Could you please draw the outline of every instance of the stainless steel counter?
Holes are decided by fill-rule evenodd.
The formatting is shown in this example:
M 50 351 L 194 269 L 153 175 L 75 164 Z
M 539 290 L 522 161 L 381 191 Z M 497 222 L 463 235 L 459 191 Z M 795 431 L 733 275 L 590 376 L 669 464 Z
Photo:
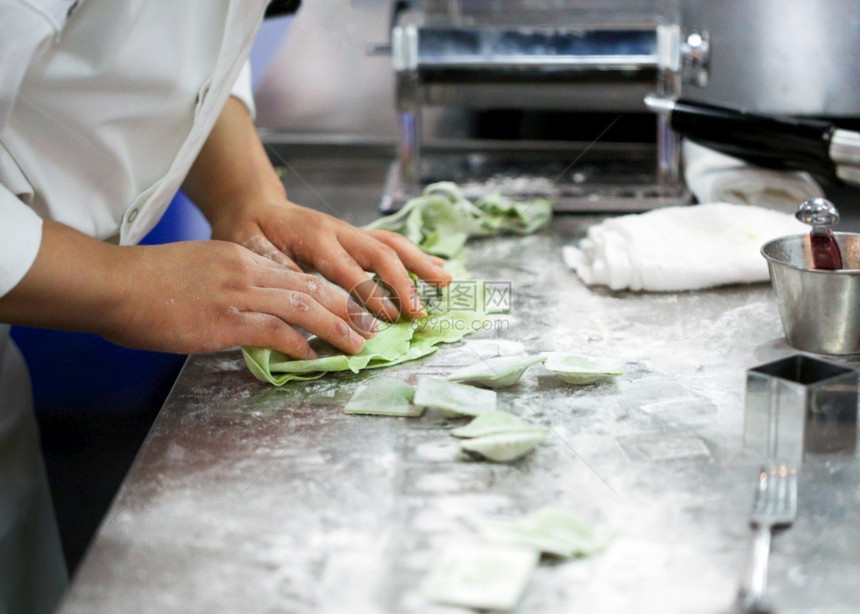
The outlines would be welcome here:
M 560 246 L 580 236 L 599 216 L 560 216 L 536 236 L 480 240 L 470 244 L 471 268 L 478 277 L 511 282 L 513 305 L 510 315 L 495 316 L 494 325 L 423 360 L 365 374 L 335 375 L 278 389 L 253 379 L 236 350 L 197 356 L 188 361 L 75 578 L 61 612 L 457 612 L 424 603 L 417 589 L 441 545 L 478 537 L 464 520 L 470 514 L 517 515 L 554 503 L 578 512 L 600 529 L 618 534 L 606 550 L 591 557 L 567 562 L 542 561 L 517 612 L 724 612 L 730 606 L 749 545 L 747 517 L 759 462 L 742 450 L 745 369 L 794 353 L 784 342 L 770 286 L 758 285 L 688 293 L 634 294 L 588 289 L 561 263 Z M 486 356 L 563 349 L 617 358 L 626 364 L 626 374 L 613 382 L 571 388 L 534 366 L 516 387 L 499 392 L 499 407 L 552 428 L 552 436 L 527 458 L 506 465 L 464 457 L 447 430 L 463 423 L 428 412 L 419 420 L 344 415 L 343 404 L 361 382 L 392 375 L 413 383 L 420 374 L 442 374 Z M 802 466 L 798 522 L 774 539 L 770 591 L 780 612 L 856 612 L 860 555 L 860 463 L 854 455 L 813 458 Z M 285 176 L 292 199 L 336 212 L 359 224 L 372 218 L 385 165 L 364 161 L 364 167 L 291 163 Z

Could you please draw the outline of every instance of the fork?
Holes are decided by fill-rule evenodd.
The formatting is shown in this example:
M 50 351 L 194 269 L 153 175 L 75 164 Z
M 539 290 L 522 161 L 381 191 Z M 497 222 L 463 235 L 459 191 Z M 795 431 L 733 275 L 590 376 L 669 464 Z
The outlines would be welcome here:
M 771 537 L 774 529 L 788 526 L 794 521 L 797 511 L 797 469 L 793 464 L 781 463 L 774 463 L 769 466 L 761 466 L 750 517 L 750 524 L 754 531 L 754 535 L 747 568 L 742 578 L 737 598 L 737 604 L 741 612 L 748 614 L 755 614 L 772 612 L 765 602 Z

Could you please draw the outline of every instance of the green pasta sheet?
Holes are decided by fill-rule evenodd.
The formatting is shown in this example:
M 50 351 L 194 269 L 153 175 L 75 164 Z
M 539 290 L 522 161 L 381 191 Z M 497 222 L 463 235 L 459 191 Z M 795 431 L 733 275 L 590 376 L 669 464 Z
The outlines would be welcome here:
M 460 252 L 469 237 L 490 236 L 507 232 L 519 234 L 529 234 L 544 226 L 552 218 L 552 202 L 543 198 L 527 202 L 516 201 L 499 193 L 490 194 L 474 202 L 469 201 L 454 182 L 439 182 L 427 186 L 422 195 L 408 201 L 400 211 L 369 224 L 366 228 L 389 230 L 403 235 L 428 253 L 447 258 L 451 258 Z
M 367 341 L 361 351 L 354 355 L 345 354 L 316 338 L 310 343 L 320 357 L 312 360 L 295 360 L 281 352 L 268 348 L 244 347 L 242 351 L 245 362 L 252 374 L 259 379 L 279 387 L 289 382 L 318 379 L 327 373 L 349 371 L 357 373 L 365 369 L 392 366 L 423 357 L 435 352 L 439 344 L 456 342 L 480 328 L 480 324 L 487 316 L 481 312 L 460 311 L 428 316 L 417 320 L 403 320 L 387 326 L 383 324 L 375 336 Z

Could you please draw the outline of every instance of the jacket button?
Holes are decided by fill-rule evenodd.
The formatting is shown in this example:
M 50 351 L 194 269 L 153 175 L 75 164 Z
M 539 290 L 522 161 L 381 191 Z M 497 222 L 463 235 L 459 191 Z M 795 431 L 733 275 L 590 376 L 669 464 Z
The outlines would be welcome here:
M 206 85 L 200 89 L 197 94 L 196 99 L 196 103 L 198 106 L 204 104 L 205 100 L 208 95 L 210 89 L 210 85 Z
M 127 223 L 133 223 L 136 218 L 139 212 L 139 208 L 133 208 L 133 209 L 129 211 L 127 218 Z

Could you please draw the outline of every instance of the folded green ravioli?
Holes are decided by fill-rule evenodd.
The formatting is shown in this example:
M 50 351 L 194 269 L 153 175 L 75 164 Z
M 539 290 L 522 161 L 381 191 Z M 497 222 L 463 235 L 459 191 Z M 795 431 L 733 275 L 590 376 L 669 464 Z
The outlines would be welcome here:
M 500 388 L 512 386 L 517 383 L 527 368 L 547 359 L 542 356 L 505 356 L 482 359 L 478 362 L 458 370 L 448 376 L 451 381 L 471 383 L 492 388 Z
M 520 431 L 508 432 L 466 439 L 459 444 L 462 450 L 477 454 L 487 459 L 499 462 L 505 462 L 515 460 L 529 453 L 539 444 L 547 438 L 549 429 L 532 429 Z
M 419 417 L 423 412 L 423 408 L 413 405 L 414 389 L 404 382 L 394 379 L 379 379 L 363 385 L 357 389 L 344 408 L 345 413 L 352 414 L 359 414 L 410 417 Z
M 486 610 L 510 611 L 516 607 L 532 576 L 539 560 L 539 552 L 532 548 L 512 544 L 469 542 L 451 542 L 444 547 L 422 583 L 421 592 L 425 599 L 433 603 Z
M 532 547 L 544 553 L 564 558 L 587 556 L 605 548 L 614 536 L 607 533 L 599 533 L 588 523 L 575 513 L 559 506 L 549 506 L 539 510 L 528 516 L 519 518 L 506 518 L 472 517 L 467 520 L 487 538 Z
M 623 367 L 615 361 L 587 356 L 561 352 L 549 352 L 542 354 L 545 358 L 544 367 L 564 382 L 575 385 L 586 385 L 591 384 L 602 378 L 609 378 L 623 375 Z
M 547 432 L 545 428 L 531 423 L 509 412 L 498 410 L 493 410 L 478 415 L 468 424 L 449 431 L 452 436 L 463 438 L 474 438 L 500 434 L 538 431 Z
M 429 376 L 422 376 L 418 380 L 413 401 L 417 405 L 434 408 L 449 416 L 476 416 L 496 409 L 496 392 L 450 381 L 441 378 Z

